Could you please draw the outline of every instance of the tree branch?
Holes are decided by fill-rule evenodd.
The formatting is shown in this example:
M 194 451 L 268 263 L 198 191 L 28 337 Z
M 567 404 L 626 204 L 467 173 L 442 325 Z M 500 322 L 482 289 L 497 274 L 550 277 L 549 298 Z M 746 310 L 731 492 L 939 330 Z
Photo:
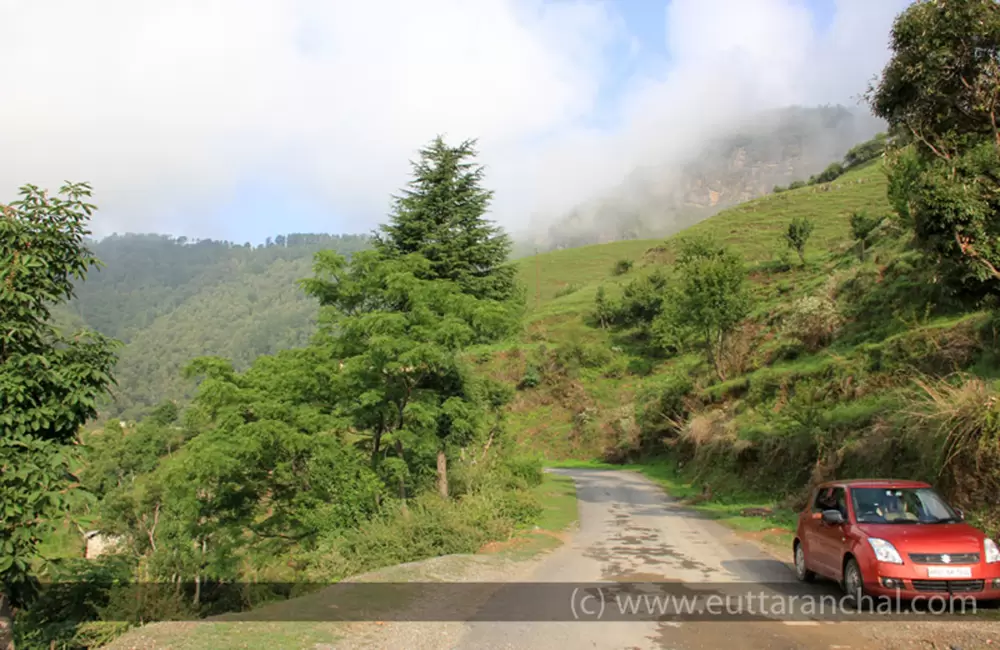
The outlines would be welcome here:
M 972 246 L 970 238 L 956 233 L 955 236 L 956 241 L 962 253 L 975 260 L 987 268 L 994 278 L 1000 279 L 1000 272 L 987 260 L 980 256 L 976 250 Z
M 934 152 L 934 154 L 943 159 L 950 161 L 951 157 L 946 153 L 940 151 L 925 138 L 913 127 L 908 124 L 908 128 L 910 129 L 912 134 Z

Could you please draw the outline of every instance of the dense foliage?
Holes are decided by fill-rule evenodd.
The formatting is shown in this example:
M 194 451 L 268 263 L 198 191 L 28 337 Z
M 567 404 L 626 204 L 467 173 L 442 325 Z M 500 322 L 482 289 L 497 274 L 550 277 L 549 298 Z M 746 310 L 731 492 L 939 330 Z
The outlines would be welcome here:
M 70 484 L 69 456 L 80 426 L 96 413 L 97 400 L 113 381 L 110 374 L 115 358 L 113 341 L 93 332 L 79 332 L 69 339 L 58 333 L 51 323 L 51 307 L 73 296 L 73 280 L 82 280 L 96 260 L 84 244 L 89 219 L 95 207 L 87 202 L 91 191 L 85 184 L 66 184 L 55 197 L 31 185 L 21 188 L 21 199 L 0 207 L 0 436 L 0 644 L 6 645 L 9 629 L 7 614 L 10 604 L 23 605 L 31 598 L 35 584 L 34 566 L 40 559 L 38 547 L 48 519 L 56 515 L 65 503 L 65 493 Z
M 874 113 L 888 121 L 899 137 L 890 160 L 890 198 L 898 215 L 913 230 L 917 244 L 939 264 L 947 278 L 977 293 L 996 293 L 1000 284 L 1000 218 L 1000 176 L 1000 130 L 997 113 L 1000 108 L 1000 5 L 991 0 L 922 0 L 897 17 L 891 35 L 892 56 L 877 83 L 869 91 L 868 98 Z

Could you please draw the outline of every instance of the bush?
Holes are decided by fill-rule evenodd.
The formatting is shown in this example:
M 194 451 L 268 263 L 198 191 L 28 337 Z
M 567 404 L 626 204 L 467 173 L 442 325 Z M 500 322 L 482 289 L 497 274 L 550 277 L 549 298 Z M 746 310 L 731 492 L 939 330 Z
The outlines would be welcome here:
M 844 168 L 842 164 L 837 162 L 834 162 L 827 167 L 824 171 L 817 175 L 816 180 L 817 183 L 827 183 L 833 181 L 844 173 Z
M 661 312 L 664 300 L 668 292 L 668 278 L 662 270 L 657 269 L 647 276 L 635 278 L 625 286 L 620 304 L 615 317 L 615 324 L 624 327 L 637 327 L 648 328 Z
M 625 376 L 629 373 L 629 361 L 627 357 L 621 356 L 616 356 L 603 370 L 603 376 L 607 378 L 621 378 Z
M 578 342 L 568 342 L 557 345 L 552 355 L 560 368 L 569 373 L 574 372 L 580 368 L 599 368 L 610 362 L 612 358 L 612 352 L 607 348 L 598 344 L 589 344 Z
M 518 385 L 518 389 L 528 389 L 537 387 L 541 383 L 542 377 L 539 368 L 533 364 L 529 364 L 526 368 L 525 373 Z
M 594 309 L 591 315 L 593 321 L 603 329 L 614 323 L 618 309 L 612 301 L 607 298 L 605 287 L 601 285 L 596 292 Z
M 801 188 L 806 186 L 805 182 L 800 180 L 796 180 L 791 183 L 788 188 L 789 190 L 793 190 Z
M 783 192 L 787 189 L 786 188 L 782 186 L 777 186 L 777 185 L 773 187 L 772 192 L 776 194 Z
M 580 285 L 573 283 L 564 286 L 558 289 L 555 294 L 555 298 L 558 298 L 570 295 L 576 292 L 581 288 Z
M 677 433 L 678 425 L 687 415 L 687 408 L 684 399 L 694 388 L 693 383 L 686 374 L 672 374 L 652 382 L 641 389 L 636 401 L 638 406 L 636 418 L 640 431 L 641 443 L 645 449 L 653 447 L 663 439 Z
M 631 260 L 623 259 L 619 259 L 615 264 L 612 271 L 613 275 L 618 276 L 623 275 L 627 273 L 633 268 L 634 262 Z
M 791 312 L 785 319 L 784 330 L 787 335 L 800 342 L 810 351 L 816 351 L 831 342 L 841 328 L 843 320 L 832 300 L 826 297 L 809 296 L 798 300 L 793 304 Z
M 638 376 L 647 376 L 651 374 L 657 365 L 652 360 L 645 357 L 638 357 L 629 360 L 627 367 L 629 373 Z

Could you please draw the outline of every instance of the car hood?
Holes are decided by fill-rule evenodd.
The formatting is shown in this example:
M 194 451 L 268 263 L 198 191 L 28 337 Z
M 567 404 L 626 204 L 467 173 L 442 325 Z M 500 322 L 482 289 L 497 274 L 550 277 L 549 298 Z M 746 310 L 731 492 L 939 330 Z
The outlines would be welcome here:
M 955 523 L 953 524 L 859 524 L 858 528 L 869 537 L 880 538 L 889 541 L 902 553 L 956 553 L 983 552 L 983 543 L 985 536 L 983 532 L 965 523 Z

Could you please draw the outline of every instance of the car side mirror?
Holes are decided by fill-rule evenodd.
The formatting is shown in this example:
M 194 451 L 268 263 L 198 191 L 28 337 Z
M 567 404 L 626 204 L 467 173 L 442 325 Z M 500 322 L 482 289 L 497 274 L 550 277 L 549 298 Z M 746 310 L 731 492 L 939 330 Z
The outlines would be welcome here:
M 957 516 L 958 520 L 963 521 L 965 520 L 964 512 L 961 509 L 957 508 L 953 508 L 954 511 Z
M 822 521 L 828 525 L 840 525 L 844 523 L 844 519 L 843 516 L 839 510 L 831 509 L 822 511 Z

